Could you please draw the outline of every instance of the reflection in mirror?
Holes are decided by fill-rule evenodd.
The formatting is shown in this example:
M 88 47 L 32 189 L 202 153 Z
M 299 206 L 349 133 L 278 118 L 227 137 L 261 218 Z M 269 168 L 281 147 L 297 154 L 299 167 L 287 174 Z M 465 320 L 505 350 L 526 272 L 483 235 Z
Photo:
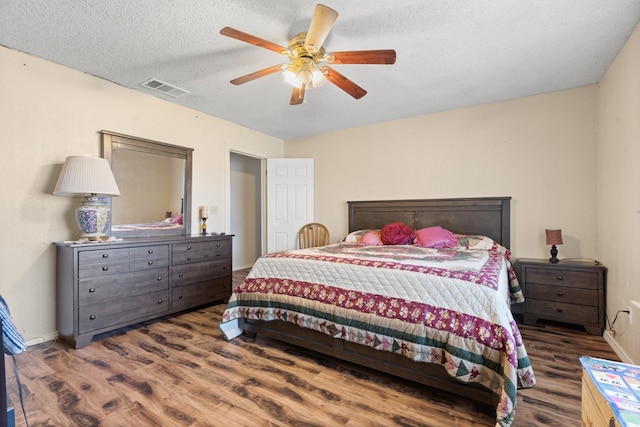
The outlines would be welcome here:
M 111 235 L 118 237 L 143 237 L 186 234 L 190 232 L 190 222 L 192 149 L 109 132 L 103 130 L 103 156 L 110 162 L 116 180 L 121 190 L 121 196 L 112 200 L 112 218 Z

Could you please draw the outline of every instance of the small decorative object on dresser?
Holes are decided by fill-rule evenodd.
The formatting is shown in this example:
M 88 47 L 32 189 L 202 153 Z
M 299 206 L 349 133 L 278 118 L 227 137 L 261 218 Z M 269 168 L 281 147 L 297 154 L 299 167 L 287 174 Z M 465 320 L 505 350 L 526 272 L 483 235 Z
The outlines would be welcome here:
M 531 324 L 536 323 L 538 319 L 543 319 L 567 323 L 583 325 L 589 334 L 601 335 L 605 325 L 604 321 L 606 277 L 607 268 L 596 261 L 568 260 L 562 260 L 557 263 L 551 263 L 544 259 L 519 259 L 521 271 L 521 286 L 525 294 L 525 298 L 523 318 L 525 324 Z
M 118 242 L 80 244 L 76 243 L 56 242 L 57 256 L 57 327 L 61 339 L 76 349 L 89 344 L 96 335 L 182 311 L 229 298 L 231 294 L 232 272 L 232 235 L 212 236 L 181 236 L 150 238 L 133 238 Z

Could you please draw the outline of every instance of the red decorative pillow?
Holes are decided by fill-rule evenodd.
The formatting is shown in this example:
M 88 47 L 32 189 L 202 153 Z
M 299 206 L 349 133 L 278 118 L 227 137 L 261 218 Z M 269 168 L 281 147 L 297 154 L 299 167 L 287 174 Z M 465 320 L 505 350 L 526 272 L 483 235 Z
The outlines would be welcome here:
M 416 231 L 416 237 L 413 243 L 417 246 L 429 248 L 452 248 L 458 246 L 458 240 L 456 236 L 448 230 L 438 226 L 434 226 L 420 229 Z
M 415 233 L 410 227 L 405 224 L 401 222 L 397 222 L 393 223 L 387 224 L 381 228 L 381 241 L 386 245 L 396 245 L 411 244 L 415 237 Z

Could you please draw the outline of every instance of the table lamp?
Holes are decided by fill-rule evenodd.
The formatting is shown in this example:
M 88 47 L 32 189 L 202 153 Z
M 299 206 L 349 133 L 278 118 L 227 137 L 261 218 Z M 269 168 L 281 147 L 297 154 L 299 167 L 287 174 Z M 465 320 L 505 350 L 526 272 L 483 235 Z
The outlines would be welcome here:
M 558 251 L 555 245 L 562 245 L 563 243 L 561 231 L 560 229 L 552 230 L 548 229 L 545 230 L 546 236 L 546 244 L 551 246 L 551 251 L 550 249 L 551 257 L 549 260 L 551 263 L 557 263 L 560 261 L 557 257 Z
M 70 156 L 66 159 L 56 184 L 53 194 L 59 196 L 84 196 L 80 206 L 76 210 L 76 218 L 78 225 L 83 232 L 81 237 L 90 240 L 106 240 L 107 236 L 105 232 L 110 226 L 111 218 L 111 210 L 104 196 L 119 196 L 120 192 L 107 159 L 87 156 Z

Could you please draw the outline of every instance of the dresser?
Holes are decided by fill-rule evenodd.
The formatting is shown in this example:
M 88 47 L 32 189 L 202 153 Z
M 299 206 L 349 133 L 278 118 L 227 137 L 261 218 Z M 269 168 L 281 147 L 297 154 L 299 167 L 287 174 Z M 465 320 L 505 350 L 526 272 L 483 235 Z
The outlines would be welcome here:
M 554 264 L 544 259 L 519 259 L 521 275 L 521 285 L 524 289 L 525 299 L 523 310 L 523 320 L 526 325 L 536 323 L 538 319 L 544 319 L 566 323 L 583 325 L 587 332 L 594 335 L 601 335 L 605 325 L 605 313 L 606 267 L 593 261 L 578 261 L 562 260 L 558 263 Z
M 214 236 L 202 236 L 198 235 L 155 238 L 131 238 L 120 242 L 72 244 L 56 241 L 57 263 L 57 326 L 60 338 L 75 348 L 83 347 L 91 342 L 95 336 L 137 323 L 154 319 L 225 299 L 231 295 L 232 272 L 232 235 Z

